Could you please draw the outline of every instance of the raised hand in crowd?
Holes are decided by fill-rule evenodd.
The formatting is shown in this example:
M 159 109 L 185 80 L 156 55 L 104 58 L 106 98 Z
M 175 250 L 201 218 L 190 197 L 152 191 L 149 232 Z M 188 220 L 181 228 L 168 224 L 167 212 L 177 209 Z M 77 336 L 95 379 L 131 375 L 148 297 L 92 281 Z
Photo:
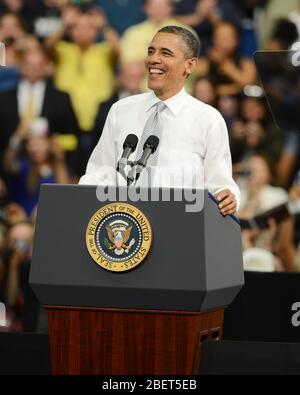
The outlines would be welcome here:
M 206 18 L 210 20 L 210 22 L 215 23 L 219 21 L 220 19 L 217 13 L 216 12 L 216 8 L 218 4 L 218 0 L 198 0 L 198 2 L 196 8 L 196 13 L 198 14 L 199 18 L 206 19 Z
M 175 18 L 181 22 L 187 25 L 194 27 L 201 24 L 203 21 L 208 20 L 213 24 L 217 23 L 220 19 L 216 11 L 216 7 L 218 2 L 217 0 L 198 0 L 195 8 L 194 13 L 186 15 L 176 15 Z

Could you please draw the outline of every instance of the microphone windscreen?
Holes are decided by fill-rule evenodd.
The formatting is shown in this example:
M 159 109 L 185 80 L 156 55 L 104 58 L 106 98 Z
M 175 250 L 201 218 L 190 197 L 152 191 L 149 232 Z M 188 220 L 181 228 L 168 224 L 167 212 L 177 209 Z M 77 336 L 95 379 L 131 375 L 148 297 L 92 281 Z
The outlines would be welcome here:
M 157 136 L 153 135 L 152 135 L 150 136 L 149 136 L 144 145 L 143 149 L 147 148 L 147 147 L 152 149 L 152 153 L 154 153 L 156 150 L 158 146 L 159 142 L 159 138 Z
M 133 153 L 135 151 L 138 143 L 138 138 L 137 136 L 133 134 L 129 134 L 126 138 L 123 145 L 123 149 L 130 147 Z

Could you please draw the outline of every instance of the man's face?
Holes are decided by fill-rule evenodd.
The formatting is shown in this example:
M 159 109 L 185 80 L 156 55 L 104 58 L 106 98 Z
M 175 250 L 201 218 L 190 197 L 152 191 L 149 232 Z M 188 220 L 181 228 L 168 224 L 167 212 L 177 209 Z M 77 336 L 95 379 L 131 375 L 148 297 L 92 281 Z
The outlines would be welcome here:
M 130 62 L 132 63 L 127 63 L 122 65 L 121 68 L 120 73 L 118 77 L 119 86 L 132 94 L 136 94 L 140 92 L 141 86 L 145 73 L 145 71 L 142 63 L 140 62 Z
M 161 23 L 168 18 L 172 16 L 173 7 L 172 6 L 172 2 L 169 0 L 147 0 L 145 7 L 145 12 L 147 16 L 147 18 L 156 23 Z
M 31 83 L 34 83 L 47 77 L 49 70 L 48 68 L 49 66 L 45 57 L 43 54 L 37 51 L 33 51 L 27 54 L 26 54 L 22 62 L 21 67 L 21 73 L 23 77 Z
M 97 29 L 94 24 L 93 22 L 93 18 L 91 16 L 87 15 L 83 15 L 78 18 L 78 19 L 73 27 L 71 31 L 71 36 L 74 42 L 81 47 L 86 47 L 90 45 L 95 42 L 97 35 Z
M 183 41 L 180 37 L 172 33 L 157 33 L 154 37 L 148 49 L 148 55 L 145 62 L 148 73 L 148 87 L 153 90 L 158 97 L 163 100 L 173 96 L 181 90 L 184 85 L 187 75 L 193 72 L 197 63 L 197 58 L 187 58 L 186 54 L 187 50 Z

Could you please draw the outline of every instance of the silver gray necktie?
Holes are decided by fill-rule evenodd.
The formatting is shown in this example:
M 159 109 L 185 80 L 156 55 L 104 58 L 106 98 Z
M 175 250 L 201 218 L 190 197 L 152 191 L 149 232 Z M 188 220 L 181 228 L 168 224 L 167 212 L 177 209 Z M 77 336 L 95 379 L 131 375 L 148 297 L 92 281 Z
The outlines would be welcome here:
M 140 159 L 143 153 L 143 148 L 144 144 L 149 136 L 154 135 L 158 137 L 161 143 L 162 131 L 162 124 L 161 113 L 166 107 L 164 102 L 160 101 L 155 105 L 155 109 L 148 119 L 146 123 L 141 137 L 139 143 L 137 151 L 136 160 Z M 150 156 L 146 167 L 157 166 L 158 160 L 159 144 L 157 149 L 154 154 Z

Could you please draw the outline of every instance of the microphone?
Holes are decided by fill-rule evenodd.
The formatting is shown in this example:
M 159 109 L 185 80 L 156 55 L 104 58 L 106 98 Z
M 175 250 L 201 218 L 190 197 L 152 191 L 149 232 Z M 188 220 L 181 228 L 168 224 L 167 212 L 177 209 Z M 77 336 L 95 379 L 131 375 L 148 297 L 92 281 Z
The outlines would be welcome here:
M 140 159 L 137 161 L 136 166 L 136 175 L 135 180 L 136 182 L 139 178 L 144 168 L 146 167 L 149 157 L 156 151 L 159 144 L 159 139 L 156 135 L 152 135 L 150 136 L 149 136 L 145 143 L 143 147 L 143 153 Z
M 126 138 L 123 144 L 123 152 L 121 157 L 117 165 L 117 171 L 126 179 L 127 177 L 125 173 L 125 168 L 128 163 L 128 159 L 131 154 L 135 151 L 138 143 L 138 139 L 136 135 L 132 134 L 129 134 Z

